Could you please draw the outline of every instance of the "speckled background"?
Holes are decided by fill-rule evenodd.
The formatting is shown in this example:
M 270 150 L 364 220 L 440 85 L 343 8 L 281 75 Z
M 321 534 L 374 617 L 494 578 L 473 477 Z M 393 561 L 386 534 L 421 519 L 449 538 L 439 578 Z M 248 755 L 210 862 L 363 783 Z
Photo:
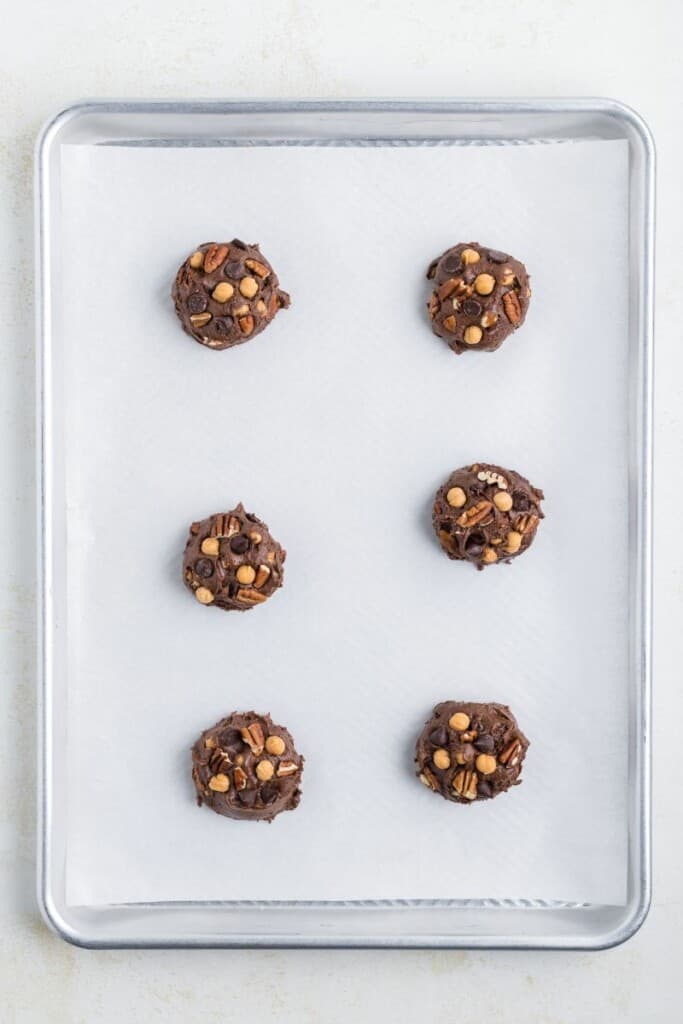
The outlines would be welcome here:
M 595 1 L 493 0 L 475 5 L 450 1 L 268 0 L 259 4 L 152 1 L 101 5 L 69 0 L 54 6 L 28 0 L 4 9 L 0 51 L 0 222 L 4 257 L 0 269 L 4 365 L 0 375 L 2 560 L 4 580 L 0 609 L 0 645 L 3 666 L 0 795 L 0 972 L 2 1023 L 161 1022 L 189 1023 L 232 1015 L 237 1005 L 252 1019 L 301 1024 L 419 1019 L 562 1024 L 660 1021 L 677 1018 L 682 921 L 679 869 L 682 833 L 679 800 L 667 796 L 677 759 L 677 724 L 683 710 L 681 688 L 683 581 L 677 540 L 683 427 L 683 358 L 678 328 L 683 316 L 679 260 L 682 221 L 680 114 L 683 74 L 674 41 L 683 26 L 683 11 L 678 0 L 609 0 Z M 34 898 L 35 688 L 34 423 L 32 153 L 39 125 L 58 108 L 83 97 L 359 96 L 556 95 L 611 95 L 635 106 L 651 124 L 659 148 L 656 582 L 655 723 L 655 901 L 642 932 L 620 950 L 596 954 L 369 952 L 90 952 L 73 949 L 51 935 L 39 919 Z

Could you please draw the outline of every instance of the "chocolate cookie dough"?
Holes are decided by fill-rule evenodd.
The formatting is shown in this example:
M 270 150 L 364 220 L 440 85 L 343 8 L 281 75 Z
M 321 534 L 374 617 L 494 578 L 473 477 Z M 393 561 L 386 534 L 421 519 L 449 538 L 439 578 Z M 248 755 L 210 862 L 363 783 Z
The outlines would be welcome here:
M 237 238 L 228 243 L 203 243 L 181 266 L 175 279 L 172 294 L 177 314 L 185 331 L 199 343 L 214 349 L 226 349 L 242 343 L 254 337 L 265 329 L 280 309 L 290 306 L 290 296 L 279 288 L 278 278 L 267 259 L 261 254 L 258 245 L 248 245 Z
M 244 611 L 264 602 L 282 585 L 286 552 L 270 534 L 267 525 L 254 515 L 245 511 L 241 503 L 234 509 L 191 524 L 183 559 L 183 579 L 199 603 L 229 610 Z
M 427 305 L 434 333 L 446 340 L 456 355 L 469 350 L 492 351 L 498 348 L 506 338 L 524 322 L 531 294 L 527 272 L 523 264 L 507 254 L 473 242 L 459 244 L 447 250 L 437 259 L 432 262 L 427 272 L 427 277 L 434 280 L 434 290 Z
M 196 790 L 198 805 L 206 804 L 217 813 L 234 819 L 271 820 L 282 811 L 296 809 L 300 799 L 300 785 L 304 759 L 296 750 L 292 737 L 285 727 L 274 724 L 268 714 L 259 715 L 252 711 L 243 713 L 235 712 L 202 733 L 192 748 L 192 775 Z
M 449 800 L 464 804 L 492 798 L 521 782 L 520 773 L 529 742 L 518 727 L 514 716 L 508 707 L 495 703 L 474 703 L 447 701 L 436 706 L 417 741 L 416 750 L 417 775 L 424 785 Z
M 540 519 L 545 518 L 539 506 L 545 495 L 518 473 L 491 464 L 479 463 L 453 472 L 437 493 L 433 509 L 433 525 L 441 546 L 451 559 L 470 561 L 480 569 L 497 562 L 509 562 L 527 549 L 533 541 Z

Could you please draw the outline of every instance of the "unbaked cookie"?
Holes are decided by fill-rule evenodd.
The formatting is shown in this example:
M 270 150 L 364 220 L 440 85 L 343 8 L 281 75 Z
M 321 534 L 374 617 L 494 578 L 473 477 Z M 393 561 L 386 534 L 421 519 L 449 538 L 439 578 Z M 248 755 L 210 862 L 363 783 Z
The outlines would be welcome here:
M 491 464 L 479 463 L 454 471 L 438 491 L 433 505 L 433 525 L 441 546 L 451 559 L 470 561 L 480 569 L 497 562 L 508 562 L 525 551 L 533 542 L 540 519 L 544 518 L 540 505 L 545 495 L 520 474 Z
M 447 250 L 428 267 L 427 277 L 434 280 L 434 289 L 427 305 L 434 333 L 446 340 L 456 355 L 469 350 L 492 351 L 498 348 L 506 338 L 524 322 L 531 294 L 526 268 L 521 262 L 506 254 L 474 242 L 459 244 Z
M 519 728 L 513 714 L 507 706 L 495 703 L 475 703 L 448 701 L 436 706 L 417 741 L 416 752 L 417 775 L 424 785 L 449 800 L 465 804 L 494 797 L 521 782 L 519 777 L 529 742 Z
M 246 512 L 241 503 L 229 512 L 216 514 L 191 525 L 183 559 L 183 579 L 199 603 L 229 610 L 246 611 L 264 602 L 282 585 L 286 552 L 271 535 L 266 524 L 253 514 Z
M 231 818 L 269 821 L 282 811 L 296 809 L 300 799 L 300 785 L 304 759 L 296 750 L 292 736 L 284 727 L 274 724 L 268 714 L 261 715 L 251 711 L 243 713 L 235 712 L 202 733 L 192 748 L 192 775 L 196 790 L 198 805 L 206 804 L 217 813 Z
M 203 243 L 187 258 L 177 273 L 172 292 L 177 314 L 184 330 L 198 342 L 210 348 L 223 350 L 245 342 L 263 331 L 281 308 L 290 306 L 290 296 L 280 289 L 277 275 L 256 244 L 248 245 L 237 238 L 228 243 Z

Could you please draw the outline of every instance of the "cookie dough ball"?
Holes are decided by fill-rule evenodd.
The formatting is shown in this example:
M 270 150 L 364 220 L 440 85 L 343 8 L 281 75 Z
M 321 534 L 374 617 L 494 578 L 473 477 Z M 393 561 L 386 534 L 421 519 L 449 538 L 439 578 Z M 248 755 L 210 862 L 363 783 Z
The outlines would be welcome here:
M 520 773 L 529 742 L 519 728 L 513 714 L 507 706 L 495 703 L 474 703 L 447 701 L 436 706 L 417 741 L 416 750 L 417 775 L 423 784 L 446 799 L 463 804 L 492 798 L 521 782 Z
M 281 308 L 290 306 L 290 296 L 280 289 L 277 275 L 256 244 L 248 245 L 236 238 L 228 243 L 203 243 L 181 266 L 176 277 L 172 293 L 177 314 L 184 330 L 199 343 L 214 349 L 226 349 L 245 342 L 263 331 Z
M 491 464 L 479 463 L 453 472 L 437 493 L 433 509 L 433 525 L 441 546 L 451 559 L 470 561 L 480 569 L 497 562 L 509 562 L 527 549 L 533 541 L 540 519 L 545 518 L 539 506 L 545 495 L 518 473 Z
M 282 585 L 286 552 L 271 535 L 266 524 L 252 514 L 246 512 L 241 502 L 234 510 L 213 515 L 191 525 L 183 559 L 183 579 L 199 603 L 229 610 L 246 611 L 264 602 Z
M 526 268 L 521 262 L 506 254 L 474 242 L 459 244 L 447 250 L 430 265 L 426 276 L 434 281 L 434 290 L 427 305 L 434 333 L 446 340 L 456 355 L 469 350 L 492 351 L 498 348 L 506 338 L 524 322 L 531 294 Z
M 235 712 L 202 733 L 192 748 L 192 775 L 196 790 L 198 805 L 206 804 L 217 813 L 230 818 L 271 821 L 279 812 L 296 809 L 300 799 L 300 788 L 304 758 L 297 753 L 292 736 L 284 727 L 274 724 L 268 714 L 261 715 L 251 711 L 243 713 Z

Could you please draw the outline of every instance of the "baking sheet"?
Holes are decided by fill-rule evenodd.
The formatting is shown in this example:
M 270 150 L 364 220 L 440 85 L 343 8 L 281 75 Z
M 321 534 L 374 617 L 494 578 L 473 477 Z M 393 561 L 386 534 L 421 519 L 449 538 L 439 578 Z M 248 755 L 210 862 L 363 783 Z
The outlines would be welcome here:
M 64 376 L 67 450 L 69 645 L 67 898 L 76 904 L 195 899 L 348 899 L 524 897 L 622 904 L 626 895 L 627 567 L 626 461 L 627 143 L 600 142 L 507 147 L 138 149 L 72 146 L 63 149 Z M 269 711 L 292 730 L 307 760 L 301 808 L 268 826 L 228 822 L 194 806 L 187 750 L 198 732 L 234 707 Z M 448 697 L 507 701 L 532 742 L 521 788 L 494 802 L 461 809 L 429 796 L 410 774 L 413 738 L 435 702 Z M 178 263 L 196 243 L 235 235 L 260 241 L 294 303 L 263 336 L 229 353 L 206 352 L 179 331 L 167 292 Z M 534 297 L 526 326 L 494 356 L 456 358 L 431 334 L 421 309 L 428 291 L 422 272 L 433 256 L 457 240 L 480 240 L 523 257 L 532 275 Z M 430 532 L 430 505 L 435 489 L 452 468 L 477 459 L 508 464 L 545 489 L 547 518 L 530 553 L 509 567 L 478 573 L 444 559 Z M 187 524 L 240 500 L 264 518 L 289 552 L 285 589 L 250 615 L 226 615 L 194 605 L 178 578 Z

